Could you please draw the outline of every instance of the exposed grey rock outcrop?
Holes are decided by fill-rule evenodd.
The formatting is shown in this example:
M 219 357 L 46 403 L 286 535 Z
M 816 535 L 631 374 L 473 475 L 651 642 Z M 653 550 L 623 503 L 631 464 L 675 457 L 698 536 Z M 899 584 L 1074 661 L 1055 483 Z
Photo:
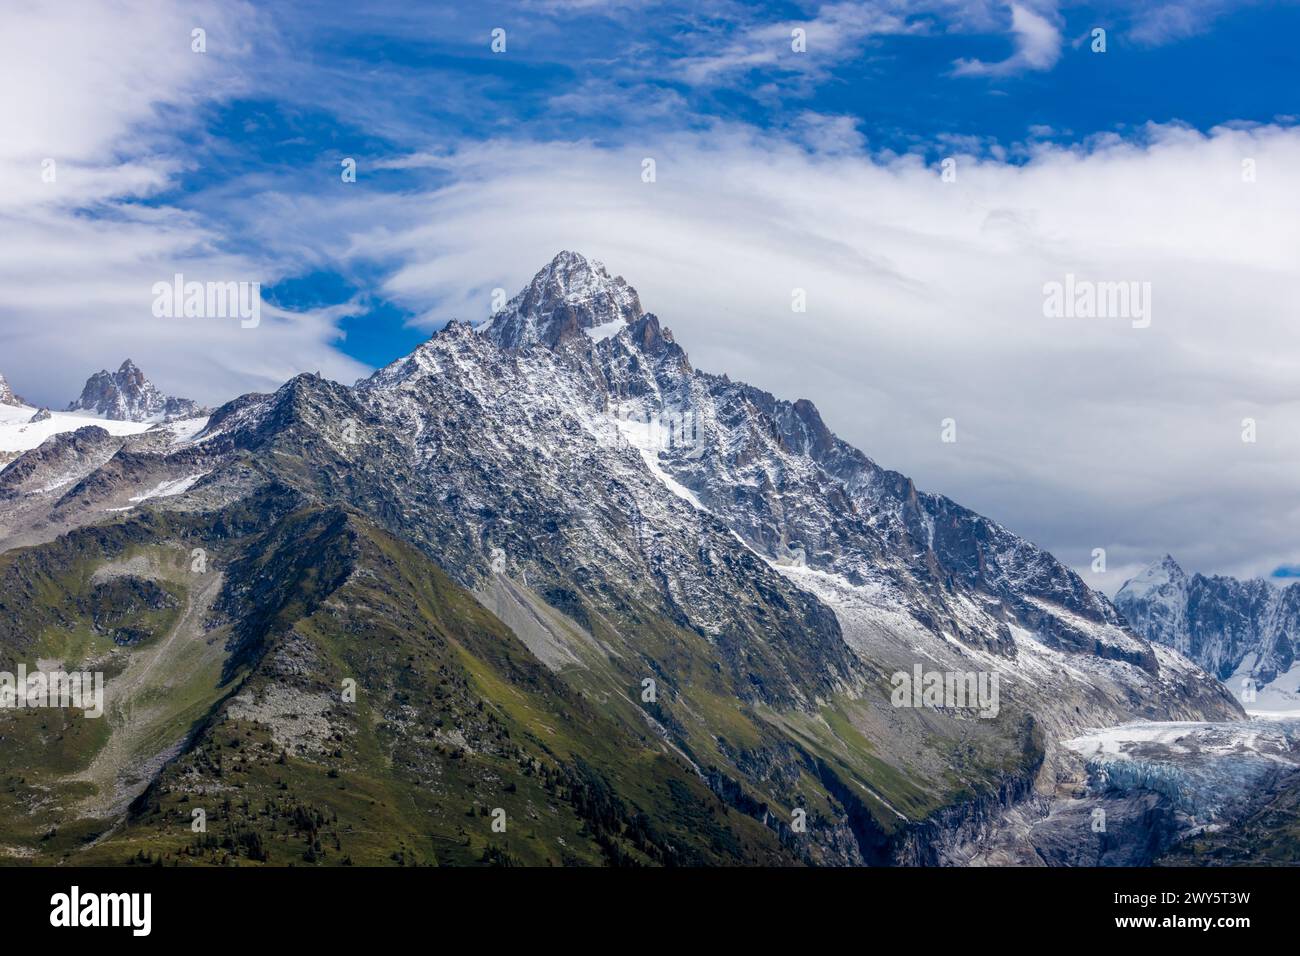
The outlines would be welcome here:
M 192 400 L 167 396 L 154 386 L 131 360 L 127 358 L 115 373 L 102 370 L 89 378 L 80 397 L 69 405 L 68 411 L 86 411 L 112 420 L 144 422 L 193 417 L 203 414 L 203 409 Z

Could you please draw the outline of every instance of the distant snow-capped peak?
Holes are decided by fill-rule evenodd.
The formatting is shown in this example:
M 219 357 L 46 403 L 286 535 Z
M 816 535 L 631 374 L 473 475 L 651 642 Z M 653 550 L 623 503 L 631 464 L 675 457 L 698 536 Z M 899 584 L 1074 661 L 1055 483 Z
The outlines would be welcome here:
M 1267 709 L 1300 711 L 1300 696 L 1294 688 L 1300 680 L 1300 584 L 1280 587 L 1260 579 L 1244 580 L 1221 576 L 1189 575 L 1168 555 L 1122 586 L 1113 602 L 1137 631 L 1150 640 L 1175 648 L 1240 692 L 1243 673 L 1260 690 L 1277 682 L 1291 689 L 1285 694 L 1276 694 Z
M 1186 573 L 1172 556 L 1167 554 L 1159 561 L 1154 563 L 1123 585 L 1122 590 L 1128 594 L 1130 598 L 1146 598 L 1152 595 L 1166 595 L 1171 597 L 1185 593 L 1188 578 Z
M 22 399 L 17 396 L 2 374 L 0 374 L 0 405 L 21 406 L 25 404 Z
M 80 397 L 69 405 L 68 411 L 85 411 L 110 420 L 141 422 L 158 421 L 201 414 L 202 410 L 192 400 L 167 396 L 151 383 L 140 369 L 128 357 L 114 374 L 103 369 L 88 379 Z

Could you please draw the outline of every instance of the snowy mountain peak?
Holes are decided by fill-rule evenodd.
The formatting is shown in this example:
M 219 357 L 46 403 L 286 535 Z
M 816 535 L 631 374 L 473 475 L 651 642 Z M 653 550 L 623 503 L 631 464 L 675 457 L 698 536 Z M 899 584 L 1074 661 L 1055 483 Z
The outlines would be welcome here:
M 611 277 L 603 264 L 567 250 L 561 252 L 535 275 L 527 286 L 479 329 L 500 347 L 514 349 L 539 344 L 553 347 L 562 340 L 588 331 L 597 340 L 611 336 L 643 315 L 637 292 L 620 276 Z
M 1300 680 L 1300 668 L 1288 677 L 1300 657 L 1300 584 L 1278 589 L 1261 580 L 1244 581 L 1220 576 L 1189 575 L 1168 555 L 1126 584 L 1116 593 L 1115 604 L 1137 631 L 1151 640 L 1175 648 L 1227 682 L 1233 691 L 1242 690 L 1240 676 L 1250 677 L 1261 692 L 1275 682 L 1286 690 L 1274 693 L 1269 707 L 1280 710 L 1300 709 L 1300 695 L 1294 690 Z
M 1188 596 L 1188 582 L 1186 574 L 1172 557 L 1167 555 L 1124 584 L 1116 596 L 1114 603 L 1138 632 L 1149 639 L 1189 654 L 1190 648 L 1186 632 L 1186 620 Z
M 1166 553 L 1158 563 L 1154 567 L 1165 569 L 1168 572 L 1182 575 L 1183 571 L 1181 567 L 1175 559 L 1170 554 Z
M 2 375 L 0 375 L 0 405 L 21 406 L 24 404 L 22 399 L 18 397 Z
M 165 396 L 128 357 L 121 365 L 115 374 L 103 369 L 88 379 L 80 397 L 69 405 L 68 411 L 86 411 L 110 420 L 144 422 L 200 415 L 202 410 L 191 400 Z
M 1162 559 L 1154 563 L 1122 586 L 1121 593 L 1126 593 L 1130 598 L 1146 596 L 1157 593 L 1181 593 L 1185 590 L 1187 575 L 1173 557 L 1167 554 Z
M 128 382 L 135 388 L 141 390 L 154 388 L 140 369 L 131 359 L 126 358 L 118 369 L 116 377 L 120 380 Z

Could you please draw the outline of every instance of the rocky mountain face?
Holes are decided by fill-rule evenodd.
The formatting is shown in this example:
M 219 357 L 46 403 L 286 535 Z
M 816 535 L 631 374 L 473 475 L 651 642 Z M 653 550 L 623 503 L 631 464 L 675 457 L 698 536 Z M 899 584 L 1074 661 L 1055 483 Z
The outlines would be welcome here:
M 1114 603 L 1137 631 L 1153 641 L 1178 650 L 1240 692 L 1239 680 L 1250 677 L 1260 689 L 1285 677 L 1300 657 L 1300 583 L 1279 587 L 1260 579 L 1243 581 L 1228 577 L 1188 574 L 1168 555 L 1120 588 Z
M 115 439 L 101 427 L 91 425 L 55 435 L 31 451 L 23 455 L 10 466 L 0 471 L 0 499 L 15 499 L 36 494 L 46 494 L 68 485 L 105 464 L 122 445 L 122 439 Z
M 789 402 L 698 369 L 626 282 L 574 253 L 561 253 L 481 329 L 453 322 L 409 355 L 351 387 L 302 374 L 271 395 L 246 395 L 215 411 L 199 434 L 162 430 L 115 438 L 90 429 L 31 452 L 0 475 L 0 581 L 0 653 L 68 657 L 49 641 L 81 622 L 107 583 L 125 575 L 154 583 L 176 599 L 153 601 L 157 638 L 101 649 L 129 673 L 141 654 L 198 655 L 184 669 L 193 738 L 135 725 L 153 711 L 133 708 L 114 718 L 113 732 L 140 743 L 121 767 L 74 752 L 67 763 L 134 805 L 125 827 L 94 848 L 105 857 L 127 845 L 190 859 L 212 855 L 168 822 L 235 774 L 278 809 L 268 816 L 226 808 L 232 854 L 255 858 L 279 840 L 305 840 L 308 862 L 340 861 L 376 800 L 392 809 L 391 840 L 354 848 L 360 856 L 421 861 L 959 863 L 974 857 L 972 834 L 1006 809 L 1088 778 L 1085 762 L 1062 741 L 1132 719 L 1238 720 L 1242 710 L 1220 684 L 1178 653 L 1133 633 L 1112 604 L 1045 552 L 990 521 L 881 467 L 831 433 L 810 401 Z M 896 698 L 894 676 L 917 669 L 998 680 L 995 706 L 925 705 Z M 532 837 L 495 838 L 483 819 L 505 804 Z M 362 806 L 312 783 L 326 773 L 361 782 Z M 168 739 L 181 755 L 161 773 L 144 771 Z M 32 792 L 0 796 L 18 807 L 39 803 Z M 117 800 L 91 807 L 106 829 Z M 60 790 L 66 779 L 33 779 L 22 786 Z M 348 678 L 358 694 L 346 707 L 336 689 Z M 300 810 L 275 795 L 275 779 L 287 784 Z
M 592 331 L 597 338 L 608 337 L 642 316 L 638 294 L 620 276 L 611 278 L 602 264 L 589 261 L 577 253 L 563 251 L 535 276 L 529 285 L 492 316 L 482 329 L 502 348 L 513 349 L 539 344 L 551 347 L 581 331 Z
M 15 394 L 12 388 L 2 375 L 0 375 L 0 404 L 12 406 L 21 406 L 25 404 L 23 400 Z
M 85 411 L 111 420 L 142 422 L 157 421 L 198 416 L 205 412 L 192 400 L 166 396 L 146 378 L 144 373 L 128 358 L 115 373 L 102 370 L 89 378 L 80 397 L 69 405 L 68 411 Z

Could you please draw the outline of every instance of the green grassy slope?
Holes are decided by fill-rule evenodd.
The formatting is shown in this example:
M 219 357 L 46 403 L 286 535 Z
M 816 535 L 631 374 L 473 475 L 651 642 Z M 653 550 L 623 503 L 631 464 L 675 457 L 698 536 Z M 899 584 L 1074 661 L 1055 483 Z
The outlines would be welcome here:
M 980 721 L 978 737 L 939 721 L 925 727 L 926 742 L 962 773 L 927 774 L 879 748 L 874 717 L 886 700 L 831 698 L 811 713 L 747 704 L 705 639 L 629 602 L 626 617 L 580 603 L 568 615 L 589 628 L 569 644 L 573 662 L 553 672 L 516 635 L 424 554 L 348 508 L 315 504 L 273 485 L 247 500 L 204 516 L 147 510 L 0 557 L 0 664 L 43 660 L 103 670 L 108 679 L 108 714 L 94 721 L 73 710 L 0 711 L 0 861 L 19 863 L 294 865 L 378 864 L 675 865 L 887 862 L 905 816 L 916 821 L 957 799 L 990 791 L 1034 762 L 1014 728 L 1000 734 Z M 646 676 L 659 684 L 655 702 L 640 698 Z M 807 832 L 790 827 L 797 809 L 807 812 Z M 203 548 L 207 565 L 195 571 L 193 549 Z M 934 719 L 906 712 L 895 719 Z
M 762 823 L 727 808 L 679 756 L 594 704 L 538 663 L 510 632 L 423 556 L 342 509 L 305 509 L 284 518 L 227 570 L 241 589 L 224 610 L 237 616 L 227 672 L 241 673 L 235 694 L 214 709 L 191 746 L 136 803 L 125 826 L 75 854 L 79 862 L 411 864 L 783 863 L 798 859 Z M 195 809 L 206 815 L 206 833 L 192 830 Z M 344 698 L 345 680 L 355 681 L 355 702 Z M 504 811 L 504 833 L 492 828 L 497 810 Z

